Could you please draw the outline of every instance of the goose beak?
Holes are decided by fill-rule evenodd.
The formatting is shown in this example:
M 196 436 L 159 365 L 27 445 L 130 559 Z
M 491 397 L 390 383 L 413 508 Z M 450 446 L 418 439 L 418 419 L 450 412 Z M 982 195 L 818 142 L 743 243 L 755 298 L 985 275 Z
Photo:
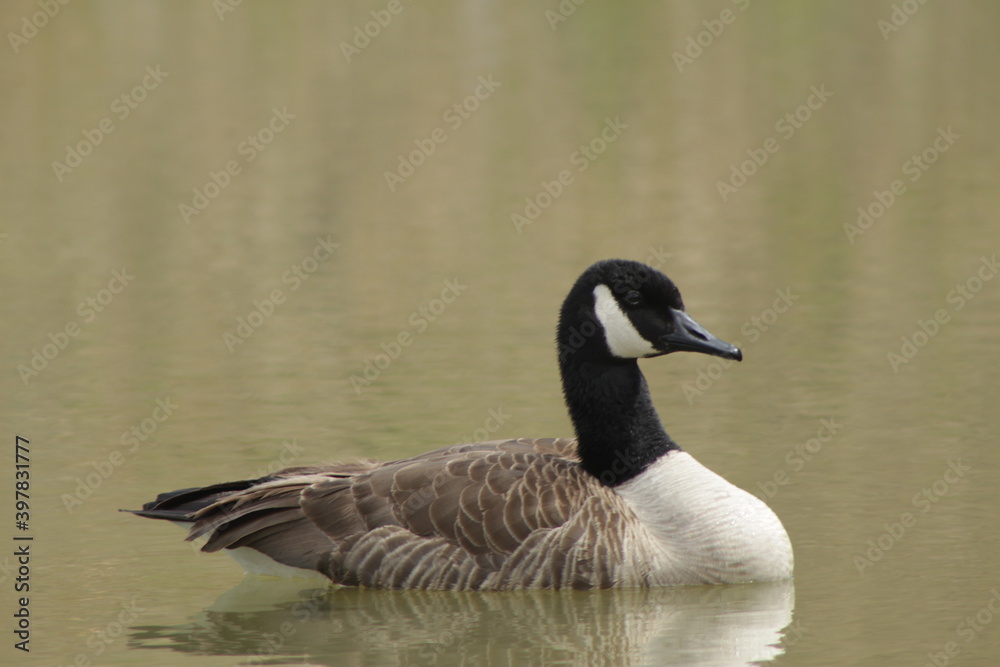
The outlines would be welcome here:
M 716 337 L 699 324 L 684 311 L 672 310 L 671 314 L 674 320 L 675 326 L 674 332 L 661 337 L 660 342 L 666 353 L 677 351 L 692 351 L 738 361 L 742 361 L 742 353 L 739 348 Z

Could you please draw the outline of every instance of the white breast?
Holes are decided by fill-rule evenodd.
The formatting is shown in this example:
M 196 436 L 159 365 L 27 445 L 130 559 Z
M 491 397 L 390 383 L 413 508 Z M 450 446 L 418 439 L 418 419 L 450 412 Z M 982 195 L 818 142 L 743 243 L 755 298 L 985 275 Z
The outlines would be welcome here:
M 760 499 L 733 485 L 699 463 L 686 452 L 674 451 L 662 457 L 636 478 L 616 488 L 616 492 L 625 500 L 646 530 L 646 538 L 654 545 L 636 545 L 652 559 L 649 575 L 659 584 L 698 583 L 732 583 L 779 580 L 791 577 L 793 561 L 790 541 L 779 519 Z

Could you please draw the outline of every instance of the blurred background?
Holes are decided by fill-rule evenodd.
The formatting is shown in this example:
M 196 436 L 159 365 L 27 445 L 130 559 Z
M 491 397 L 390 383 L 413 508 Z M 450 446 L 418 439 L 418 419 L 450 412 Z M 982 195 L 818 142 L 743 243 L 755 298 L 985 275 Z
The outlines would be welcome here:
M 16 649 L 6 629 L 2 658 L 33 664 L 650 664 L 739 664 L 770 660 L 789 665 L 989 664 L 1000 652 L 1000 540 L 995 521 L 1000 308 L 998 195 L 1000 6 L 989 2 L 569 2 L 115 2 L 37 0 L 0 6 L 5 45 L 0 51 L 0 338 L 5 512 L 0 539 L 31 535 L 31 654 Z M 789 586 L 489 596 L 350 591 L 235 591 L 243 575 L 229 558 L 197 554 L 174 527 L 117 513 L 173 489 L 262 475 L 277 468 L 358 457 L 400 458 L 465 440 L 572 435 L 561 397 L 553 343 L 557 309 L 576 276 L 592 262 L 612 256 L 645 261 L 675 279 L 693 316 L 715 334 L 744 347 L 743 364 L 679 354 L 642 364 L 670 435 L 707 466 L 768 501 L 787 526 L 796 551 L 796 579 Z M 30 528 L 14 527 L 15 436 L 31 442 Z M 0 556 L 4 618 L 12 619 L 16 562 Z

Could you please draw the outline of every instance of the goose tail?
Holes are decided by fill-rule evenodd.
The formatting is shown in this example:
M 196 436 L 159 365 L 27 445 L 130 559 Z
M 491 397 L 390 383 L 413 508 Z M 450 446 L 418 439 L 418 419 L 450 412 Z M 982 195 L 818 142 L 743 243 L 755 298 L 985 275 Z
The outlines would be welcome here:
M 168 520 L 173 522 L 192 523 L 197 520 L 196 514 L 220 500 L 238 492 L 243 491 L 263 482 L 270 481 L 269 477 L 252 480 L 245 480 L 221 483 L 203 487 L 192 487 L 159 494 L 154 500 L 144 504 L 140 510 L 122 509 L 118 511 L 131 513 L 135 515 L 153 519 Z

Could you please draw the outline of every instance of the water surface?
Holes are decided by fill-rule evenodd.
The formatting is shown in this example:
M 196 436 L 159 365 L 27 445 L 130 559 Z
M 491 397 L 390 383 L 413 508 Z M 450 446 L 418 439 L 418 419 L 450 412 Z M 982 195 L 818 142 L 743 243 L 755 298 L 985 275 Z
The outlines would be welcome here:
M 256 3 L 71 3 L 0 57 L 0 294 L 5 479 L 13 479 L 15 435 L 31 446 L 31 653 L 16 651 L 6 626 L 3 657 L 41 664 L 319 664 L 661 664 L 922 665 L 951 651 L 950 664 L 990 665 L 1000 653 L 1000 631 L 992 621 L 1000 574 L 996 343 L 1000 323 L 997 135 L 1000 8 L 987 2 L 929 3 L 893 22 L 892 2 L 792 3 L 592 2 L 558 21 L 556 3 L 407 3 L 379 30 L 369 25 L 386 4 Z M 675 278 L 695 319 L 745 349 L 742 365 L 683 354 L 642 363 L 668 432 L 704 464 L 768 501 L 787 526 L 797 557 L 794 583 L 689 590 L 472 594 L 352 591 L 248 581 L 227 557 L 198 554 L 174 527 L 122 514 L 163 491 L 262 474 L 277 467 L 357 457 L 398 458 L 473 438 L 570 435 L 556 372 L 553 336 L 558 305 L 582 268 L 605 256 L 645 260 Z M 40 10 L 37 2 L 4 3 L 0 23 L 18 35 Z M 4 548 L 2 616 L 15 613 L 11 549 Z M 14 543 L 11 497 L 0 539 Z M 362 49 L 353 42 L 366 27 L 374 35 Z

